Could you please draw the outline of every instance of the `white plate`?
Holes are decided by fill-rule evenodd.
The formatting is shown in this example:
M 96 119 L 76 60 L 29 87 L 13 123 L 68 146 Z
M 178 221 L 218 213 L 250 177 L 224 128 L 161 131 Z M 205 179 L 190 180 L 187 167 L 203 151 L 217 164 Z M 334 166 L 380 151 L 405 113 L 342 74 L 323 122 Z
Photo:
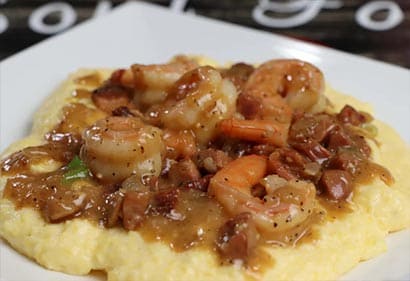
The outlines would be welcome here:
M 406 140 L 410 142 L 410 72 L 405 69 L 340 52 L 319 46 L 308 44 L 278 36 L 198 17 L 177 15 L 162 8 L 140 3 L 129 3 L 120 7 L 107 16 L 84 23 L 59 36 L 54 37 L 5 60 L 0 63 L 0 150 L 4 149 L 14 141 L 28 134 L 34 112 L 52 90 L 72 72 L 81 67 L 125 67 L 134 62 L 146 63 L 163 62 L 176 54 L 182 53 L 207 55 L 221 61 L 237 61 L 260 62 L 277 57 L 295 57 L 312 62 L 323 70 L 329 83 L 338 90 L 355 96 L 374 105 L 377 118 L 384 120 L 397 129 Z M 345 280 L 410 280 L 410 230 L 391 235 L 388 240 L 389 249 L 387 253 L 373 260 L 363 263 L 342 278 Z M 95 278 L 71 276 L 45 270 L 15 252 L 0 240 L 0 280 L 8 281 L 35 280 L 95 280 Z

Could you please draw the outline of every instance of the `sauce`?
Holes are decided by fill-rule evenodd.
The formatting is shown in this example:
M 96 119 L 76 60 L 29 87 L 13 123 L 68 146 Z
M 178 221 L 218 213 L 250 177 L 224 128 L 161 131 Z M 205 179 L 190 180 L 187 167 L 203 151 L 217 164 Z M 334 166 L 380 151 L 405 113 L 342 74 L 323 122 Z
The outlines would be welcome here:
M 21 174 L 8 180 L 4 192 L 4 197 L 12 200 L 15 204 L 17 208 L 26 207 L 32 207 L 39 209 L 44 219 L 49 222 L 58 222 L 80 216 L 98 222 L 103 220 L 106 208 L 105 203 L 105 195 L 110 193 L 110 187 L 103 187 L 96 184 L 91 180 L 83 180 L 74 184 L 64 184 L 62 179 L 64 172 L 64 168 L 57 171 L 38 176 L 26 174 Z
M 159 240 L 169 244 L 171 248 L 177 251 L 183 251 L 196 246 L 210 248 L 214 248 L 217 234 L 217 230 L 229 217 L 218 203 L 203 192 L 191 189 L 180 191 L 177 205 L 170 213 L 165 216 L 161 215 L 151 215 L 146 219 L 139 230 L 138 230 L 147 241 Z
M 91 98 L 92 93 L 88 90 L 81 88 L 79 88 L 77 89 L 72 92 L 72 96 L 76 98 L 83 99 L 87 99 Z
M 395 181 L 393 176 L 392 175 L 389 170 L 388 170 L 384 167 L 376 163 L 369 161 L 364 161 L 361 165 L 359 170 L 356 174 L 355 177 L 355 182 L 358 184 L 363 184 L 361 185 L 369 184 L 376 178 L 380 178 L 386 185 L 391 186 L 394 182 Z
M 75 83 L 82 86 L 93 87 L 98 87 L 100 86 L 102 82 L 102 78 L 99 73 L 95 72 L 78 78 L 74 80 Z
M 64 181 L 64 176 L 68 169 L 67 165 L 80 151 L 83 131 L 98 120 L 108 116 L 101 110 L 88 107 L 80 103 L 73 103 L 64 107 L 62 121 L 46 137 L 46 144 L 39 146 L 26 148 L 13 154 L 1 162 L 1 170 L 3 174 L 9 176 L 3 196 L 13 201 L 17 208 L 29 207 L 38 209 L 46 221 L 56 223 L 79 217 L 84 218 L 107 227 L 124 227 L 123 196 L 127 191 L 121 189 L 121 182 L 106 184 L 91 176 L 68 183 Z M 196 184 L 174 184 L 165 168 L 158 182 L 164 186 L 144 187 L 144 195 L 148 206 L 135 230 L 139 232 L 146 241 L 161 241 L 177 252 L 185 251 L 195 247 L 204 248 L 218 253 L 219 229 L 232 218 L 216 200 L 208 195 L 205 184 L 199 189 L 189 188 Z M 394 180 L 387 169 L 369 160 L 370 150 L 362 138 L 347 130 L 338 132 L 333 139 L 327 140 L 326 134 L 337 126 L 344 127 L 335 121 L 336 117 L 322 114 L 318 117 L 307 116 L 304 120 L 300 119 L 298 125 L 304 130 L 291 129 L 294 141 L 301 141 L 302 146 L 288 144 L 289 148 L 280 152 L 277 158 L 272 158 L 271 166 L 286 176 L 310 181 L 318 185 L 321 169 L 346 169 L 353 177 L 354 185 L 370 183 L 375 177 L 379 177 L 387 184 L 392 184 Z M 242 262 L 252 275 L 261 273 L 275 262 L 263 249 L 264 245 L 296 246 L 303 242 L 312 241 L 316 237 L 311 227 L 324 221 L 341 218 L 352 211 L 347 201 L 328 199 L 318 187 L 318 208 L 308 211 L 312 213 L 306 220 L 289 230 L 272 234 L 258 233 L 256 245 Z M 164 187 L 178 190 L 176 204 L 164 212 L 156 210 L 155 197 Z M 251 151 L 253 144 L 222 139 L 221 149 L 228 155 L 235 151 L 240 151 L 231 157 L 238 157 Z M 97 72 L 74 80 L 79 86 L 96 87 L 101 85 L 101 78 Z M 39 173 L 32 169 L 36 165 L 40 165 L 54 161 L 58 167 L 53 171 Z M 79 87 L 72 93 L 75 98 L 90 98 L 93 93 Z M 213 172 L 200 174 L 197 170 L 196 183 L 213 176 Z M 320 163 L 319 169 L 310 169 L 307 175 L 305 167 L 307 163 Z M 184 95 L 184 86 L 174 93 L 176 101 Z M 221 264 L 235 263 L 235 261 L 221 256 Z M 299 156 L 303 151 L 311 153 L 303 157 Z M 269 148 L 259 153 L 272 153 Z M 141 194 L 134 190 L 137 201 Z M 178 159 L 165 159 L 166 163 Z M 341 145 L 332 146 L 341 142 L 345 147 Z M 289 193 L 292 200 L 293 193 Z
M 344 217 L 353 211 L 351 204 L 351 203 L 344 201 L 334 201 L 324 197 L 318 197 L 319 205 L 323 208 L 325 213 L 323 214 L 326 218 L 328 220 L 333 220 L 340 219 Z
M 81 136 L 84 130 L 98 120 L 103 118 L 107 115 L 101 111 L 97 109 L 90 108 L 83 104 L 79 103 L 71 103 L 63 108 L 63 119 L 55 129 L 56 132 L 76 134 Z

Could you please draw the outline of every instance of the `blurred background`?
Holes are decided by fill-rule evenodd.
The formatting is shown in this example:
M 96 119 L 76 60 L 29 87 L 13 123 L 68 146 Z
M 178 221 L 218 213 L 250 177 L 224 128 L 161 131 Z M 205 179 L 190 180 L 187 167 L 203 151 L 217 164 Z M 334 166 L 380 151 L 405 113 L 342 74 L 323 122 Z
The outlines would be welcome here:
M 146 0 L 146 2 L 166 7 L 176 13 L 192 13 L 257 29 L 279 34 L 365 56 L 404 67 L 410 68 L 410 0 Z M 83 21 L 93 17 L 103 16 L 111 10 L 126 1 L 114 0 L 80 0 L 74 1 L 0 0 L 0 60 L 4 59 L 13 54 L 50 36 L 62 32 Z

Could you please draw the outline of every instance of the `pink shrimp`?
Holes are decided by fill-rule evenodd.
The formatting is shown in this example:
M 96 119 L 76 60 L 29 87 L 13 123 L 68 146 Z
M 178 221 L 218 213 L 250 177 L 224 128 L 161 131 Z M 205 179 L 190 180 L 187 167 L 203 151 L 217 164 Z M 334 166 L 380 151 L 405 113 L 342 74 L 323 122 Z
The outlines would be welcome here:
M 237 159 L 227 164 L 224 168 L 217 172 L 210 182 L 208 192 L 216 198 L 231 215 L 235 215 L 246 212 L 251 213 L 255 222 L 257 228 L 261 232 L 270 234 L 288 230 L 296 226 L 307 219 L 310 215 L 315 205 L 315 188 L 313 184 L 308 182 L 295 180 L 287 181 L 275 175 L 272 175 L 264 178 L 267 168 L 267 160 L 265 157 L 256 155 L 249 155 Z M 257 197 L 251 196 L 251 188 L 260 182 L 265 188 L 267 193 L 263 200 Z
M 98 121 L 84 132 L 83 136 L 84 140 L 80 155 L 95 176 L 105 182 L 119 182 L 132 175 L 136 175 L 140 177 L 148 175 L 153 175 L 158 176 L 161 170 L 161 166 L 162 156 L 164 152 L 164 145 L 162 139 L 162 132 L 160 129 L 144 124 L 140 119 L 132 117 L 109 117 Z
M 278 146 L 285 146 L 287 138 L 289 126 L 285 124 L 276 121 L 270 120 L 246 120 L 230 119 L 226 119 L 219 122 L 219 127 L 222 133 L 233 138 L 236 138 L 244 140 L 253 141 L 260 143 L 272 144 Z
M 311 64 L 303 61 L 292 59 L 284 59 L 282 60 L 272 60 L 263 64 L 256 69 L 249 78 L 244 89 L 244 94 L 256 97 L 267 98 L 265 97 L 279 96 L 283 97 L 290 107 L 295 110 L 312 111 L 316 112 L 322 110 L 326 104 L 323 93 L 325 88 L 324 76 L 320 70 Z

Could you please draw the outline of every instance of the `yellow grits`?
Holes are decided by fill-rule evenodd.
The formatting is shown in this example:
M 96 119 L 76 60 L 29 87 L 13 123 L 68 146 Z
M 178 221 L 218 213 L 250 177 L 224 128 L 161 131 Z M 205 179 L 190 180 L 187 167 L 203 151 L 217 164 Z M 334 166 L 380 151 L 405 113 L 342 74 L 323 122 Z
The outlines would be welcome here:
M 105 229 L 84 219 L 69 220 L 59 224 L 47 224 L 36 210 L 25 208 L 16 210 L 12 202 L 3 198 L 0 201 L 0 235 L 15 249 L 49 269 L 74 274 L 87 274 L 92 270 L 101 270 L 107 272 L 107 279 L 111 281 L 118 280 L 247 280 L 251 276 L 238 266 L 220 266 L 215 253 L 201 249 L 194 249 L 179 253 L 172 251 L 167 244 L 159 242 L 145 242 L 138 232 L 119 229 Z M 354 192 L 353 201 L 353 212 L 335 220 L 329 220 L 317 226 L 315 238 L 295 247 L 266 247 L 273 259 L 275 263 L 262 275 L 253 275 L 254 278 L 265 280 L 324 280 L 335 279 L 355 266 L 361 261 L 366 260 L 386 251 L 385 237 L 389 232 L 399 230 L 410 226 L 410 179 L 407 173 L 410 166 L 410 148 L 392 128 L 378 121 L 373 121 L 378 130 L 378 146 L 371 142 L 374 161 L 388 168 L 396 180 L 393 186 L 387 186 L 380 180 L 376 179 L 371 185 L 357 187 Z M 25 147 L 40 144 L 44 134 L 55 126 L 61 117 L 61 108 L 73 99 L 70 93 L 78 87 L 72 80 L 94 71 L 88 70 L 80 70 L 69 78 L 47 101 L 36 115 L 31 135 L 15 143 L 3 153 L 2 158 L 11 153 Z M 362 103 L 351 97 L 339 94 L 328 88 L 326 94 L 338 111 L 345 104 L 349 104 L 360 110 L 371 111 L 369 105 Z M 3 175 L 0 179 L 0 195 L 7 180 Z M 104 78 L 109 75 L 109 71 L 99 71 Z

